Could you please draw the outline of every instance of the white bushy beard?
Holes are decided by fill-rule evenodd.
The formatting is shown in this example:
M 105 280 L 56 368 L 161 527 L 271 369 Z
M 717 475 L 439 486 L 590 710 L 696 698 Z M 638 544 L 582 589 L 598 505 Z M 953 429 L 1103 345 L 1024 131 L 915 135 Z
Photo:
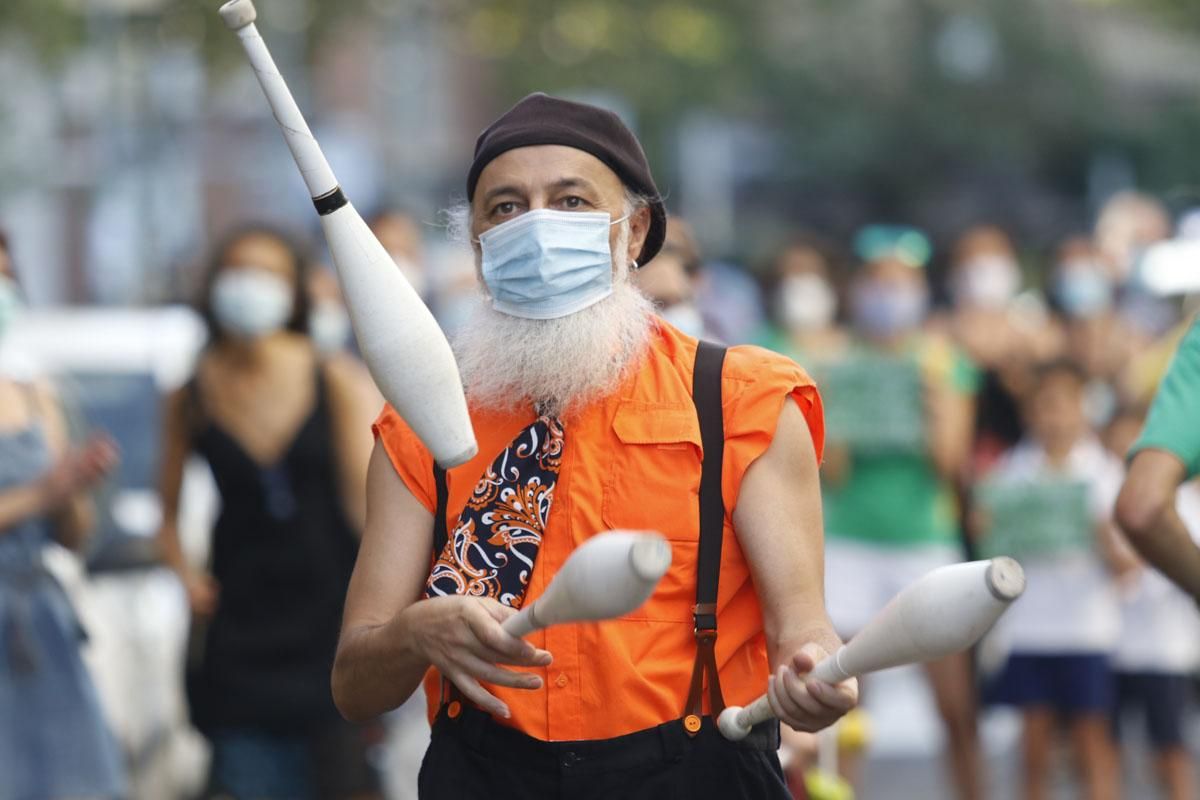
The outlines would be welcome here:
M 538 320 L 520 318 L 497 311 L 484 291 L 480 292 L 474 308 L 453 338 L 453 347 L 466 392 L 473 405 L 492 410 L 513 411 L 536 404 L 540 411 L 560 417 L 616 390 L 640 359 L 649 342 L 654 316 L 653 304 L 630 282 L 628 266 L 615 265 L 613 294 L 584 309 L 561 318 Z M 618 237 L 617 253 L 627 253 L 628 222 Z

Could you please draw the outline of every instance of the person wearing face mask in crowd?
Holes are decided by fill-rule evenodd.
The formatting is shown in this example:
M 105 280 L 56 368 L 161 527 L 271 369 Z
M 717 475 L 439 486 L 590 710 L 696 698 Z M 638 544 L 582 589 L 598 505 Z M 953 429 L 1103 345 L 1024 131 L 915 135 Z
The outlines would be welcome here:
M 690 225 L 680 217 L 668 215 L 666 237 L 661 250 L 652 260 L 635 271 L 631 277 L 635 286 L 654 303 L 657 311 L 662 318 L 687 335 L 707 339 L 704 321 L 695 301 L 696 285 L 701 267 L 699 252 Z
M 736 745 L 717 732 L 714 720 L 724 705 L 751 701 L 770 685 L 773 706 L 786 724 L 809 731 L 825 727 L 855 705 L 855 681 L 831 685 L 805 675 L 819 658 L 839 645 L 824 611 L 818 463 L 824 437 L 820 398 L 810 378 L 791 361 L 758 348 L 705 345 L 660 318 L 630 279 L 631 270 L 657 256 L 666 235 L 666 216 L 641 145 L 617 115 L 593 106 L 535 94 L 519 102 L 480 135 L 467 181 L 467 226 L 486 293 L 452 341 L 480 451 L 471 461 L 443 472 L 394 410 L 387 406 L 376 422 L 377 443 L 368 478 L 369 521 L 348 598 L 332 684 L 339 706 L 349 718 L 369 717 L 398 706 L 424 681 L 434 733 L 419 778 L 421 797 L 484 796 L 547 798 L 789 798 L 777 757 L 778 722 L 763 723 Z M 648 603 L 628 615 L 606 622 L 557 625 L 518 639 L 500 624 L 540 595 L 578 544 L 611 528 L 657 529 L 672 543 L 672 564 Z
M 1084 237 L 1071 237 L 1058 248 L 1049 288 L 1051 299 L 1061 312 L 1065 354 L 1082 368 L 1087 378 L 1085 401 L 1089 422 L 1095 427 L 1105 426 L 1119 403 L 1117 387 L 1122 373 L 1135 351 L 1136 337 L 1116 311 L 1117 293 L 1110 276 L 1111 271 L 1092 242 Z
M 158 537 L 164 561 L 181 576 L 194 617 L 187 689 L 192 721 L 213 744 L 208 796 L 271 798 L 327 798 L 377 796 L 379 780 L 366 761 L 367 738 L 376 734 L 371 726 L 349 726 L 338 718 L 327 680 L 349 577 L 365 512 L 362 497 L 370 440 L 364 433 L 374 410 L 354 364 L 341 356 L 320 356 L 308 335 L 308 257 L 291 238 L 268 227 L 252 226 L 233 233 L 217 247 L 206 276 L 201 309 L 211 335 L 190 382 L 167 399 L 161 462 L 163 525 Z M 194 452 L 209 462 L 222 505 L 213 533 L 209 569 L 198 569 L 185 560 L 175 525 L 185 460 Z
M 1044 800 L 1052 796 L 1056 744 L 1061 730 L 1075 769 L 1081 799 L 1112 800 L 1121 796 L 1120 764 L 1111 742 L 1110 721 L 1114 692 L 1111 658 L 1120 641 L 1119 583 L 1127 583 L 1135 563 L 1130 549 L 1113 524 L 1113 506 L 1121 479 L 1120 463 L 1104 448 L 1084 415 L 1086 375 L 1070 360 L 1058 360 L 1036 366 L 1034 389 L 1024 397 L 1029 436 L 1003 456 L 992 473 L 990 491 L 999 488 L 1016 493 L 1018 503 L 1039 505 L 1028 492 L 1031 486 L 1059 492 L 1053 504 L 1058 513 L 1053 535 L 1032 525 L 1039 542 L 1010 552 L 1024 564 L 1027 590 L 989 633 L 1009 653 L 1003 667 L 985 687 L 990 700 L 1019 708 L 1022 717 L 1021 756 L 1023 799 Z M 981 542 L 1011 530 L 1011 517 L 1001 510 L 976 526 Z M 1002 553 L 1013 545 L 1000 544 Z
M 855 252 L 863 260 L 849 290 L 854 340 L 840 360 L 824 371 L 831 441 L 821 484 L 826 517 L 827 603 L 838 633 L 847 638 L 862 629 L 897 592 L 932 569 L 963 559 L 955 487 L 967 463 L 973 422 L 972 398 L 979 381 L 974 366 L 949 340 L 923 330 L 930 302 L 924 268 L 931 253 L 931 244 L 919 230 L 897 226 L 869 226 L 856 235 Z M 978 798 L 982 790 L 981 760 L 975 715 L 976 704 L 968 657 L 963 653 L 925 665 L 946 733 L 952 778 L 960 798 Z M 861 408 L 860 417 L 835 426 L 838 405 Z M 856 383 L 834 376 L 858 363 Z M 894 420 L 889 427 L 874 427 L 883 418 Z M 853 765 L 843 761 L 848 777 L 853 778 Z
M 73 550 L 81 549 L 91 531 L 93 512 L 87 493 L 115 467 L 118 455 L 111 439 L 101 434 L 76 447 L 69 443 L 63 411 L 52 388 L 44 383 L 15 380 L 0 374 L 0 796 L 19 798 L 125 797 L 126 783 L 119 747 L 104 718 L 96 690 L 80 654 L 84 633 L 65 592 L 44 565 L 44 554 L 55 542 Z M 4 235 L 0 232 L 0 342 L 21 312 L 23 303 Z
M 337 369 L 342 370 L 347 381 L 357 377 L 358 387 L 356 394 L 361 397 L 360 403 L 366 408 L 377 407 L 383 400 L 366 367 L 357 354 L 352 325 L 337 276 L 333 270 L 323 265 L 317 265 L 308 272 L 308 334 L 317 353 L 324 359 L 337 360 Z
M 425 267 L 421 231 L 415 219 L 408 214 L 393 208 L 385 208 L 373 214 L 366 220 L 373 233 L 391 256 L 397 267 L 419 295 L 428 303 L 431 298 L 431 289 Z
M 310 271 L 308 282 L 308 332 L 318 352 L 328 355 L 342 353 L 353 347 L 353 333 L 351 323 L 336 274 L 329 267 L 317 266 Z
M 1143 267 L 1143 257 L 1151 246 L 1168 238 L 1171 233 L 1171 218 L 1164 205 L 1154 197 L 1135 191 L 1121 191 L 1107 200 L 1097 216 L 1094 232 L 1097 253 L 1117 291 L 1116 312 L 1126 328 L 1126 333 L 1136 350 L 1156 340 L 1178 322 L 1179 313 L 1176 303 L 1155 293 L 1147 283 Z
M 774 259 L 764 287 L 764 304 L 770 313 L 771 323 L 755 338 L 759 344 L 793 358 L 799 363 L 810 364 L 837 356 L 847 344 L 845 332 L 837 325 L 838 295 L 833 283 L 830 250 L 827 245 L 814 237 L 801 236 L 793 240 Z
M 1017 443 L 1023 434 L 1019 398 L 1028 390 L 1030 365 L 1053 353 L 1058 346 L 1046 314 L 1038 308 L 1029 308 L 1016 302 L 1022 283 L 1021 269 L 1010 239 L 1002 230 L 991 226 L 977 226 L 966 231 L 954 245 L 949 280 L 952 305 L 943 322 L 951 337 L 981 371 L 981 384 L 978 396 L 972 460 L 973 472 L 983 472 L 1007 449 Z
M 1149 346 L 1138 350 L 1133 356 L 1123 373 L 1121 383 L 1122 396 L 1127 402 L 1143 405 L 1149 404 L 1179 345 L 1186 335 L 1194 318 L 1200 313 L 1200 270 L 1196 266 L 1200 259 L 1200 209 L 1191 209 L 1180 216 L 1173 239 L 1163 243 L 1163 250 L 1148 255 L 1148 261 L 1158 273 L 1155 277 L 1160 281 L 1175 282 L 1165 300 L 1178 303 L 1182 313 L 1179 322 Z M 1164 251 L 1169 252 L 1169 256 L 1164 257 Z
M 367 222 L 405 277 L 430 308 L 445 333 L 452 334 L 468 317 L 478 298 L 478 290 L 473 260 L 456 252 L 439 260 L 436 286 L 430 279 L 420 227 L 410 215 L 391 209 L 384 209 L 371 216 Z

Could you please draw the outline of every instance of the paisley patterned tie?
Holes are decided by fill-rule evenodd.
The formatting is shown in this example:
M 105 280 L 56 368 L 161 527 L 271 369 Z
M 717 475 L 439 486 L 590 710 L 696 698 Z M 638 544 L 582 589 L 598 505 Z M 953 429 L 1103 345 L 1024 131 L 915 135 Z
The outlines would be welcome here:
M 554 490 L 560 467 L 564 440 L 562 423 L 554 417 L 542 416 L 526 428 L 500 453 L 481 477 L 432 569 L 426 588 L 426 597 L 460 594 L 492 598 L 513 608 L 520 608 L 539 549 L 553 500 Z

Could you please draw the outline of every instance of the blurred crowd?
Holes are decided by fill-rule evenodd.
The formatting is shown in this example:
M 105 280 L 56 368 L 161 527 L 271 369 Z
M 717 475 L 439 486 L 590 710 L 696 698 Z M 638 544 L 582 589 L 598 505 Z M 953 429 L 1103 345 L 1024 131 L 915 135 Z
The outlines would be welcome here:
M 1200 212 L 1176 219 L 1153 197 L 1130 192 L 1112 197 L 1090 231 L 1067 237 L 1051 252 L 1032 252 L 994 225 L 979 225 L 944 244 L 906 225 L 869 224 L 844 242 L 799 232 L 765 265 L 707 261 L 685 219 L 671 219 L 664 250 L 634 276 L 666 321 L 694 337 L 764 346 L 790 356 L 817 378 L 828 427 L 823 472 L 827 607 L 842 637 L 854 635 L 899 589 L 935 567 L 972 557 L 1011 554 L 1025 566 L 1029 589 L 975 653 L 932 663 L 925 669 L 946 734 L 949 781 L 960 797 L 982 797 L 986 771 L 977 719 L 989 703 L 1016 707 L 1022 720 L 1020 797 L 1041 799 L 1062 760 L 1089 798 L 1118 797 L 1122 767 L 1121 746 L 1138 726 L 1164 798 L 1198 796 L 1187 737 L 1200 655 L 1200 619 L 1191 600 L 1137 561 L 1113 521 L 1127 451 L 1200 297 Z M 46 551 L 86 548 L 94 493 L 121 458 L 104 433 L 73 437 L 52 380 L 0 374 L 0 800 L 49 797 L 410 797 L 427 733 L 419 700 L 374 724 L 350 725 L 333 709 L 328 679 L 344 595 L 365 513 L 363 493 L 372 422 L 382 403 L 356 353 L 336 279 L 300 236 L 257 224 L 230 233 L 211 250 L 196 308 L 208 333 L 189 376 L 164 399 L 156 468 L 161 513 L 152 568 L 169 577 L 154 602 L 181 609 L 161 645 L 179 657 L 145 658 L 103 641 L 120 629 L 120 605 L 84 590 L 72 599 Z M 478 292 L 470 252 L 431 258 L 421 224 L 401 212 L 383 211 L 369 221 L 380 240 L 450 334 Z M 832 732 L 785 741 L 788 774 L 798 797 L 853 785 L 868 735 L 863 711 Z M 218 502 L 205 547 L 192 549 L 178 531 L 190 462 L 206 463 Z M 0 238 L 0 343 L 22 323 L 21 272 Z M 129 704 L 161 706 L 160 738 L 185 742 L 169 746 L 130 734 Z M 1178 504 L 1191 530 L 1200 537 L 1200 487 L 1182 488 Z M 121 671 L 141 675 L 133 692 L 112 701 Z

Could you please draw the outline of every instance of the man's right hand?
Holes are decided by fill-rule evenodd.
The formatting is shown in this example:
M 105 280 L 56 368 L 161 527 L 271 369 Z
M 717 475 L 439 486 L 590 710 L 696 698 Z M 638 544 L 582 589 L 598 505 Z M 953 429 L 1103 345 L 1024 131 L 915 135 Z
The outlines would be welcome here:
M 517 611 L 488 598 L 446 596 L 419 601 L 405 610 L 406 624 L 414 649 L 460 690 L 464 696 L 489 713 L 505 718 L 511 717 L 508 707 L 481 685 L 481 681 L 500 686 L 531 690 L 542 688 L 540 676 L 501 668 L 499 664 L 544 667 L 552 663 L 550 653 L 504 631 L 501 623 Z

